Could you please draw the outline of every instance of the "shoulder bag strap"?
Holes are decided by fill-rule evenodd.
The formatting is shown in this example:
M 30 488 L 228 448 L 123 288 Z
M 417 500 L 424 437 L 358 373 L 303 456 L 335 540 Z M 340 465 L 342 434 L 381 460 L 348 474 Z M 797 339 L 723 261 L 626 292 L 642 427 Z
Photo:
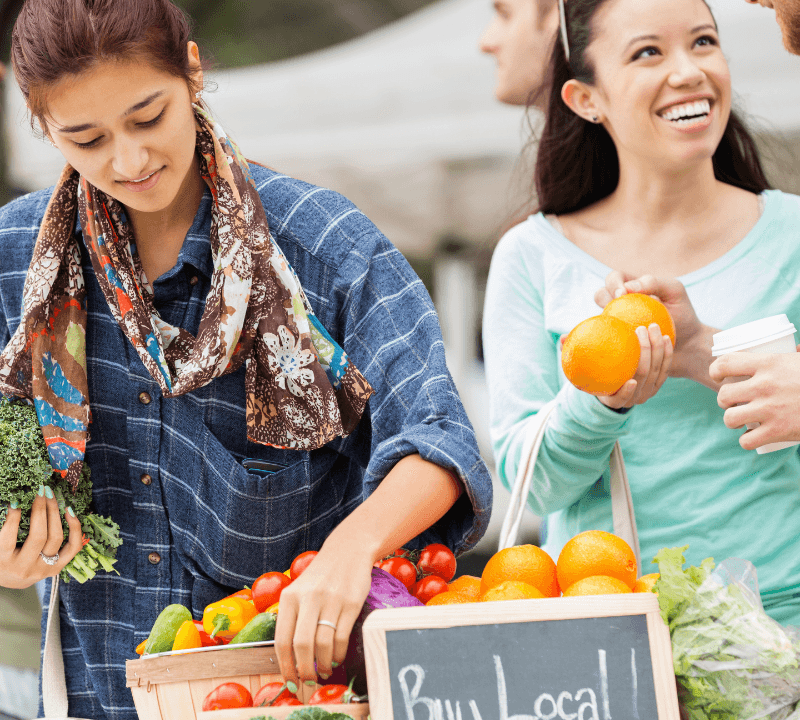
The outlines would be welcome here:
M 527 426 L 517 473 L 511 492 L 511 497 L 501 530 L 498 551 L 515 544 L 526 505 L 536 461 L 549 418 L 558 403 L 555 398 L 543 406 L 529 421 Z M 628 542 L 636 556 L 637 568 L 641 568 L 640 550 L 633 506 L 629 483 L 619 443 L 614 444 L 610 459 L 610 489 L 614 532 Z
M 66 718 L 68 713 L 68 704 L 60 632 L 59 593 L 59 578 L 57 574 L 52 580 L 44 647 L 42 662 L 42 689 L 44 712 L 45 718 Z

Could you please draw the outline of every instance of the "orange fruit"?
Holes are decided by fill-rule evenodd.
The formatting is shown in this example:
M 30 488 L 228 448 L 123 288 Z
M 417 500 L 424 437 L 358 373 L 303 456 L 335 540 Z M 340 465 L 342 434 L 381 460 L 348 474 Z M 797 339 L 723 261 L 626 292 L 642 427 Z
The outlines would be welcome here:
M 536 546 L 527 544 L 515 546 L 501 550 L 494 554 L 485 565 L 481 578 L 481 593 L 485 594 L 487 590 L 507 580 L 517 580 L 533 586 L 547 597 L 557 597 L 560 593 L 559 586 L 556 575 L 556 566 L 552 559 L 547 553 Z
M 426 604 L 427 606 L 456 604 L 464 604 L 474 602 L 462 593 L 451 591 L 446 591 L 431 598 Z
M 634 377 L 640 359 L 640 344 L 634 328 L 630 324 L 611 315 L 602 314 L 587 319 L 577 325 L 566 337 L 562 346 L 562 368 L 567 379 L 579 389 L 594 395 L 613 395 L 629 380 Z
M 634 593 L 641 592 L 652 592 L 655 584 L 660 577 L 660 573 L 651 573 L 638 578 L 632 588 Z
M 630 587 L 625 583 L 614 577 L 598 575 L 583 578 L 575 582 L 564 591 L 563 596 L 568 597 L 592 595 L 623 594 L 628 594 L 632 592 Z
M 606 306 L 603 311 L 603 315 L 611 315 L 631 324 L 635 328 L 641 326 L 647 327 L 653 323 L 658 323 L 662 334 L 669 336 L 674 347 L 676 339 L 676 334 L 674 322 L 667 308 L 658 300 L 648 295 L 640 293 L 628 293 L 612 300 Z
M 560 587 L 568 588 L 579 580 L 592 576 L 602 575 L 616 578 L 632 588 L 637 578 L 637 568 L 634 552 L 623 539 L 611 533 L 597 530 L 590 530 L 578 534 L 565 544 L 559 556 L 557 564 L 557 576 Z
M 477 601 L 481 593 L 481 579 L 474 576 L 465 575 L 457 578 L 448 584 L 448 591 L 458 592 L 473 601 Z
M 480 600 L 484 602 L 509 600 L 528 599 L 541 599 L 545 597 L 537 588 L 527 583 L 515 580 L 507 580 L 494 587 L 491 588 L 481 595 Z

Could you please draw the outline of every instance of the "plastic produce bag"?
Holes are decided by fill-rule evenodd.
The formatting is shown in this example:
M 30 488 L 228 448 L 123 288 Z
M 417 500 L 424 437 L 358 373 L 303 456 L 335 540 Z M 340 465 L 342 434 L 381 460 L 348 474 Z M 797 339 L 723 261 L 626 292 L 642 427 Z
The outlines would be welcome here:
M 672 641 L 674 671 L 677 679 L 682 716 L 688 720 L 755 720 L 759 718 L 774 720 L 800 720 L 800 633 L 797 629 L 784 627 L 767 615 L 760 601 L 755 567 L 747 561 L 736 558 L 725 560 L 715 571 L 713 559 L 708 558 L 698 567 L 683 569 L 685 548 L 662 549 L 656 557 L 661 576 L 655 587 L 662 615 L 669 627 Z

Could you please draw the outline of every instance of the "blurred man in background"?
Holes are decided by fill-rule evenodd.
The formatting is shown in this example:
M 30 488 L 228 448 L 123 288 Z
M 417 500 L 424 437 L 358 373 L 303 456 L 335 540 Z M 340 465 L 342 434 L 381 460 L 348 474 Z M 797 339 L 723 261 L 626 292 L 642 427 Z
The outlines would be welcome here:
M 545 81 L 545 72 L 558 28 L 558 0 L 494 0 L 494 17 L 480 39 L 480 47 L 483 52 L 494 56 L 497 63 L 497 82 L 495 92 L 497 99 L 507 104 L 543 108 L 546 100 L 543 88 Z
M 783 41 L 785 46 L 791 53 L 800 55 L 800 0 L 746 0 L 752 4 L 759 4 L 765 7 L 774 9 L 776 14 L 776 18 L 783 34 Z

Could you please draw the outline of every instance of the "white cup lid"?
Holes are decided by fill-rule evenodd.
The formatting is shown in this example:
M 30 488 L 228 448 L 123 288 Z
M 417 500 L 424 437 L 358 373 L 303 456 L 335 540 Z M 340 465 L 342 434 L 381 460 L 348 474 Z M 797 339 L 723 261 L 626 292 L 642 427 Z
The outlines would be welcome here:
M 720 332 L 713 335 L 712 355 L 714 357 L 732 352 L 741 351 L 794 334 L 796 330 L 794 325 L 790 322 L 785 314 L 780 314 L 734 327 Z

